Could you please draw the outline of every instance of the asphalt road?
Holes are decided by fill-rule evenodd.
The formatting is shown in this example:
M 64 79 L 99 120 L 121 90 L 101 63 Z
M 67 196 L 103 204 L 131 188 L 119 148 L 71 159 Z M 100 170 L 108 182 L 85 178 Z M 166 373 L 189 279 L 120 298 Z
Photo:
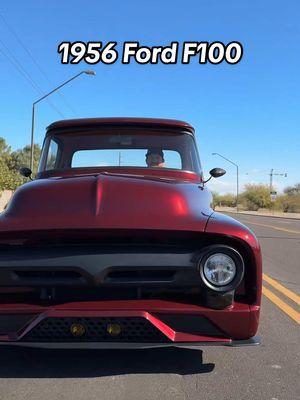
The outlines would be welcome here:
M 126 399 L 131 400 L 140 399 L 198 399 L 224 399 L 295 400 L 300 398 L 300 355 L 300 336 L 299 323 L 295 322 L 299 315 L 300 273 L 300 221 L 275 218 L 240 215 L 238 218 L 255 232 L 260 239 L 263 251 L 264 267 L 264 291 L 260 330 L 263 340 L 262 345 L 257 347 L 231 348 L 203 348 L 204 351 L 176 349 L 125 351 L 54 351 L 5 348 L 0 349 L 0 399 L 44 399 L 84 399 L 111 400 Z

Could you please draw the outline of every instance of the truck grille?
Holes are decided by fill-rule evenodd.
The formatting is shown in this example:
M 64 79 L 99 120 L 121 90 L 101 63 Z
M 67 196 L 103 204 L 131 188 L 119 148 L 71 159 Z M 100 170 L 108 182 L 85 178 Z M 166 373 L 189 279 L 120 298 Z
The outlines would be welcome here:
M 146 343 L 155 342 L 169 342 L 169 339 L 148 321 L 144 318 L 138 317 L 119 317 L 83 318 L 74 318 L 66 317 L 64 318 L 47 318 L 43 320 L 22 338 L 22 341 L 31 342 L 138 342 Z M 71 335 L 71 328 L 73 324 L 80 324 L 84 326 L 85 330 L 85 334 L 79 337 Z M 115 324 L 119 325 L 121 329 L 121 333 L 116 336 L 110 335 L 107 331 L 109 324 Z

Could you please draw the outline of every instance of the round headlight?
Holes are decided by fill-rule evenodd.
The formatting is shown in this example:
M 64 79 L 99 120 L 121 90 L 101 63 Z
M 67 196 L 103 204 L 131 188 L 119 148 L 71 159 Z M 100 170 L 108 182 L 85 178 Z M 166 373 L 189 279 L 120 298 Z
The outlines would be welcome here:
M 233 259 L 229 255 L 222 253 L 215 253 L 208 257 L 204 264 L 203 269 L 203 273 L 208 282 L 215 286 L 225 286 L 231 283 L 234 279 L 236 275 L 236 265 Z

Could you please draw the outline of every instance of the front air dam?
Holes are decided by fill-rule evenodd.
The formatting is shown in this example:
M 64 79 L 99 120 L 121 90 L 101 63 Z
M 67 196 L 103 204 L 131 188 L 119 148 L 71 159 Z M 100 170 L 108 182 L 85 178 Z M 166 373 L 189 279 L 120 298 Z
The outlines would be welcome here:
M 0 306 L 0 345 L 11 345 L 48 348 L 148 348 L 177 346 L 182 347 L 196 347 L 218 345 L 231 346 L 256 345 L 260 343 L 260 339 L 253 335 L 257 321 L 254 311 L 246 304 L 236 303 L 226 310 L 214 310 L 200 306 L 155 300 L 132 300 L 130 301 L 115 301 L 70 303 L 47 307 L 13 304 Z M 74 336 L 70 328 L 74 323 L 84 327 L 82 336 Z M 108 332 L 107 327 L 113 323 L 121 328 L 118 336 L 111 336 Z

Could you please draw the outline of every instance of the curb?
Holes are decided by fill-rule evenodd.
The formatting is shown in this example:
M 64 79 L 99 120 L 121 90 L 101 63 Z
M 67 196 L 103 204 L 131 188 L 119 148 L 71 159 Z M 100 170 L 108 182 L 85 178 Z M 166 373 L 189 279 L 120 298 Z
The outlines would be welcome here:
M 281 216 L 275 215 L 270 215 L 254 214 L 250 214 L 246 212 L 240 212 L 224 210 L 225 211 L 218 210 L 214 210 L 214 211 L 222 213 L 229 213 L 237 215 L 242 215 L 262 217 L 272 218 L 285 219 L 289 219 L 297 221 L 300 221 L 300 217 Z

